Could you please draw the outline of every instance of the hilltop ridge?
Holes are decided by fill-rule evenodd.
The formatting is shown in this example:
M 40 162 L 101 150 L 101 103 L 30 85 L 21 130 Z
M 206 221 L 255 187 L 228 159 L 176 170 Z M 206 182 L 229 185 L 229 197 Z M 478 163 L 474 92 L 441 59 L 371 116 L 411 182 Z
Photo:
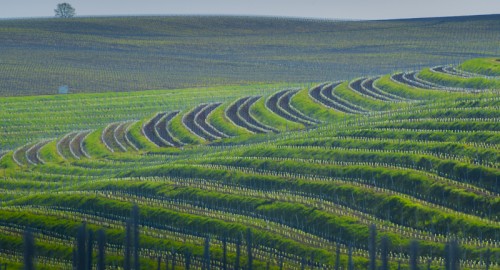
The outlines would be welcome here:
M 70 93 L 91 92 L 130 91 L 215 86 L 219 85 L 287 82 L 304 83 L 332 80 L 344 80 L 366 75 L 378 75 L 398 70 L 411 70 L 441 64 L 456 64 L 460 61 L 479 56 L 486 57 L 498 54 L 498 15 L 449 18 L 435 18 L 408 20 L 374 21 L 335 21 L 286 18 L 207 16 L 135 17 L 116 17 L 74 18 L 69 20 L 45 19 L 0 20 L 0 31 L 5 38 L 0 39 L 0 96 L 55 94 L 60 85 L 70 85 Z

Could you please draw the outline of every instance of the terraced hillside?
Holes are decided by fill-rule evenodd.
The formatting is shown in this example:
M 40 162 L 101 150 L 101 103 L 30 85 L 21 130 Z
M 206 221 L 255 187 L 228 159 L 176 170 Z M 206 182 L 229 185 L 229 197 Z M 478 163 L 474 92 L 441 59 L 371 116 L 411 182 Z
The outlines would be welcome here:
M 428 68 L 418 71 L 359 78 L 349 82 L 324 82 L 305 87 L 285 85 L 261 85 L 242 87 L 237 96 L 227 97 L 223 87 L 183 102 L 190 93 L 170 99 L 157 99 L 163 94 L 173 98 L 178 91 L 157 91 L 135 96 L 136 103 L 127 103 L 128 95 L 105 96 L 114 107 L 104 108 L 91 101 L 100 97 L 90 95 L 83 102 L 89 121 L 69 106 L 73 96 L 58 97 L 2 98 L 3 114 L 10 127 L 19 127 L 16 131 L 4 132 L 6 149 L 0 153 L 0 263 L 11 269 L 20 269 L 23 259 L 23 239 L 34 238 L 35 264 L 41 269 L 72 269 L 73 265 L 109 269 L 325 269 L 430 269 L 500 269 L 500 135 L 500 78 L 491 72 L 500 63 L 498 59 L 474 59 L 457 66 Z M 32 109 L 52 104 L 45 119 L 36 122 L 29 119 L 28 106 Z M 55 118 L 63 122 L 64 131 L 54 139 Z M 31 139 L 33 129 L 47 135 Z M 63 112 L 71 116 L 56 118 Z M 16 139 L 25 142 L 20 145 L 13 143 Z

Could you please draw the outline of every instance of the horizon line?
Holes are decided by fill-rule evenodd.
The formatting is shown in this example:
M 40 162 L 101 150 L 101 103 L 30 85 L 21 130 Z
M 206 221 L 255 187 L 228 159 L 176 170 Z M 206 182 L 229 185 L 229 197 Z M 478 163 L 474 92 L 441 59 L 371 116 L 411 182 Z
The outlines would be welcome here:
M 425 19 L 446 18 L 470 17 L 493 16 L 500 15 L 500 13 L 490 13 L 488 14 L 479 14 L 459 15 L 441 16 L 419 17 L 384 18 L 370 19 L 348 18 L 338 18 L 316 17 L 285 16 L 283 15 L 267 15 L 245 14 L 127 14 L 105 15 L 77 15 L 71 18 L 60 18 L 53 16 L 16 17 L 0 17 L 0 21 L 7 20 L 20 20 L 43 19 L 67 19 L 90 18 L 112 18 L 135 17 L 232 17 L 236 18 L 240 17 L 245 18 L 264 18 L 289 19 L 327 21 L 337 22 L 340 21 L 379 21 L 402 20 L 412 20 Z

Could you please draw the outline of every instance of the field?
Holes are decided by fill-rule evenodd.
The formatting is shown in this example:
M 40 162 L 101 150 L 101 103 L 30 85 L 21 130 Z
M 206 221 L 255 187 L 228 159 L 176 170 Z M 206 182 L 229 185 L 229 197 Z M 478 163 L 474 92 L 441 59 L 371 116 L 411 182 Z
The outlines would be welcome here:
M 277 269 L 435 269 L 500 269 L 500 72 L 498 15 L 487 16 L 394 21 L 342 22 L 276 18 L 197 17 L 153 17 L 123 18 L 77 18 L 73 20 L 0 20 L 0 31 L 9 38 L 0 41 L 0 269 Z M 70 81 L 70 94 L 54 95 L 59 85 Z
M 77 18 L 69 20 L 45 19 L 17 20 L 0 20 L 0 41 L 0 92 L 1 96 L 44 94 L 56 94 L 59 86 L 68 85 L 71 93 L 171 89 L 242 84 L 295 82 L 304 83 L 314 83 L 332 80 L 350 80 L 360 76 L 378 75 L 399 71 L 415 70 L 425 67 L 447 64 L 457 64 L 465 60 L 478 57 L 494 57 L 499 55 L 500 32 L 499 15 L 466 17 L 384 21 L 336 21 L 278 18 L 230 17 L 155 17 Z
M 35 265 L 40 269 L 86 269 L 91 266 L 97 269 L 138 269 L 212 269 L 374 269 L 372 262 L 384 269 L 455 269 L 500 269 L 500 247 L 499 118 L 500 60 L 495 58 L 467 60 L 459 65 L 423 68 L 416 73 L 394 73 L 378 77 L 363 77 L 344 82 L 309 84 L 259 84 L 192 89 L 1 98 L 1 116 L 5 124 L 1 142 L 5 149 L 0 162 L 1 213 L 0 218 L 0 262 L 15 270 L 22 266 L 26 239 L 34 238 Z

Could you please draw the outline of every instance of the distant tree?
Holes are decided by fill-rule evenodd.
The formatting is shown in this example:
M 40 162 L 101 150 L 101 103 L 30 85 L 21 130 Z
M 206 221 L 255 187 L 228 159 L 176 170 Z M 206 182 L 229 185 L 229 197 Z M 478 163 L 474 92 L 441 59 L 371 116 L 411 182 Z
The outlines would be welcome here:
M 65 18 L 70 18 L 75 16 L 75 10 L 70 4 L 66 3 L 62 3 L 58 4 L 56 9 L 54 10 L 55 14 L 56 17 Z
M 34 266 L 34 260 L 35 246 L 33 234 L 28 230 L 26 230 L 24 234 L 24 269 L 27 270 L 31 270 L 35 269 Z

